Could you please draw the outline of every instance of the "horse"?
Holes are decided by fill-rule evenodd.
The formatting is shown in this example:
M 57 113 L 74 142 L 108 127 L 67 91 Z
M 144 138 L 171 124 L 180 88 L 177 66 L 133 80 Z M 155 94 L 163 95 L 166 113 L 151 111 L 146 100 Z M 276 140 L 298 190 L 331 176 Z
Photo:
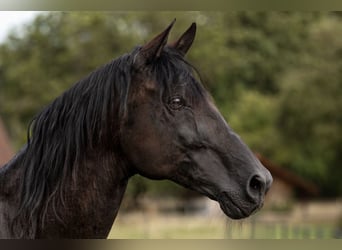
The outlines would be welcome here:
M 240 219 L 250 216 L 262 207 L 265 195 L 272 183 L 272 177 L 268 170 L 258 161 L 252 152 L 242 140 L 229 126 L 215 105 L 214 100 L 203 85 L 199 73 L 184 57 L 194 41 L 196 30 L 195 22 L 174 42 L 168 44 L 168 37 L 175 19 L 167 28 L 148 42 L 98 68 L 67 90 L 53 101 L 34 117 L 28 128 L 27 142 L 15 156 L 0 169 L 0 238 L 103 238 L 107 237 L 113 224 L 130 177 L 137 174 L 155 180 L 166 179 L 202 194 L 218 202 L 224 213 L 232 219 Z

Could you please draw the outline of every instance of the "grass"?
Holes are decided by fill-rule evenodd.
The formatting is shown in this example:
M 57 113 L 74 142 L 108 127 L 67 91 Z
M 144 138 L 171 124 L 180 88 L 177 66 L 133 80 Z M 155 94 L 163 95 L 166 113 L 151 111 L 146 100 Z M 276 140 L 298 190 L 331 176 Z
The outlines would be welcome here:
M 266 223 L 254 222 L 250 219 L 241 222 L 229 220 L 225 216 L 211 217 L 198 215 L 188 216 L 172 214 L 166 216 L 162 216 L 158 214 L 140 213 L 132 214 L 119 214 L 108 238 L 133 239 L 199 239 L 221 239 L 225 238 L 244 239 L 307 239 L 320 238 L 324 239 L 333 238 L 335 227 L 329 224 L 296 224 L 274 223 Z
M 133 215 L 126 215 L 118 217 L 110 233 L 109 238 L 139 238 L 168 239 L 179 238 L 177 239 L 188 238 L 224 238 L 224 226 L 222 223 L 218 223 L 207 221 L 207 223 L 202 219 L 191 216 L 176 216 L 174 215 L 166 216 L 139 214 L 135 214 Z

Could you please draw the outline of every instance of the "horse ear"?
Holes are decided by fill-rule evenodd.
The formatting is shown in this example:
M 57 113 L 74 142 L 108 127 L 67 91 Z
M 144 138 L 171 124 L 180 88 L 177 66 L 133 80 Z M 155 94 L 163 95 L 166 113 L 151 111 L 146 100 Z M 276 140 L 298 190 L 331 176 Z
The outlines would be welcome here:
M 149 42 L 142 47 L 139 53 L 139 60 L 143 60 L 143 62 L 149 62 L 159 57 L 161 53 L 167 42 L 168 36 L 170 32 L 170 31 L 174 24 L 176 20 L 175 18 L 171 23 L 165 30 L 155 37 Z
M 192 23 L 191 25 L 183 34 L 177 41 L 169 45 L 169 46 L 174 48 L 181 52 L 183 56 L 185 55 L 191 46 L 194 40 L 196 33 L 196 23 Z

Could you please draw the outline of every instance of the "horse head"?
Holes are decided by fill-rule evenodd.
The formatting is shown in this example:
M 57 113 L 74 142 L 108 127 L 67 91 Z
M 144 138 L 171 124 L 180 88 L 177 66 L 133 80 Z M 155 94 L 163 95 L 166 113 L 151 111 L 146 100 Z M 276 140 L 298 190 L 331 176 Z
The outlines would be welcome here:
M 127 115 L 121 129 L 120 142 L 124 153 L 134 171 L 146 177 L 153 179 L 169 179 L 183 186 L 199 192 L 214 200 L 218 201 L 225 214 L 232 218 L 237 219 L 247 217 L 260 208 L 263 204 L 265 195 L 272 183 L 272 177 L 268 170 L 262 165 L 242 140 L 230 127 L 220 113 L 208 91 L 202 86 L 194 69 L 184 58 L 194 40 L 196 31 L 196 24 L 192 24 L 178 40 L 172 43 L 167 43 L 169 33 L 174 23 L 173 21 L 165 30 L 136 51 L 132 65 L 132 79 L 127 101 Z

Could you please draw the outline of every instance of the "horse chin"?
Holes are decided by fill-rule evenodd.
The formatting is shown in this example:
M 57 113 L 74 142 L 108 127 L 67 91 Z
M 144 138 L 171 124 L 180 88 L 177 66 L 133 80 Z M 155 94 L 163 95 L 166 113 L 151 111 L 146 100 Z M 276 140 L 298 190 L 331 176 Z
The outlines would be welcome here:
M 230 204 L 219 202 L 221 210 L 230 218 L 233 219 L 241 219 L 245 218 L 249 216 L 249 214 L 245 213 L 243 210 L 236 206 Z
M 229 218 L 234 219 L 243 219 L 248 217 L 253 214 L 258 210 L 258 206 L 251 207 L 253 208 L 251 209 L 246 209 L 245 206 L 238 205 L 236 201 L 234 201 L 226 195 L 222 195 L 218 201 L 221 209 Z

